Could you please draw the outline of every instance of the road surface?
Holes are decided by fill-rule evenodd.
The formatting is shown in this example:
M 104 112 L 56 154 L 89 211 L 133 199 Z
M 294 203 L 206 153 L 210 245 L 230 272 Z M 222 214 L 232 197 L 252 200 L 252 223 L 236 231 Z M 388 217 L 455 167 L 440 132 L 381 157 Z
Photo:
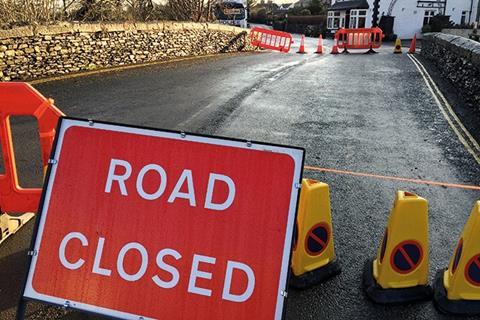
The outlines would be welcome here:
M 272 52 L 231 55 L 173 63 L 44 83 L 35 85 L 45 96 L 53 97 L 56 103 L 67 115 L 116 122 L 301 146 L 306 148 L 306 165 L 315 167 L 474 186 L 480 186 L 480 165 L 474 156 L 479 154 L 471 142 L 464 145 L 441 111 L 442 100 L 430 90 L 416 65 L 407 55 L 392 55 L 392 46 L 385 46 L 377 55 L 314 55 L 316 39 L 307 39 L 307 55 L 295 54 L 299 41 L 298 37 L 291 54 L 280 54 Z M 388 307 L 373 305 L 361 291 L 361 276 L 365 260 L 375 255 L 397 190 L 409 190 L 429 200 L 430 238 L 430 280 L 437 270 L 447 265 L 456 242 L 475 200 L 480 198 L 479 190 L 428 184 L 339 173 L 306 170 L 303 176 L 324 181 L 330 185 L 335 247 L 342 266 L 342 274 L 327 282 L 305 291 L 290 290 L 287 309 L 287 319 L 444 319 L 429 302 L 402 306 Z M 20 292 L 32 227 L 32 222 L 0 247 L 0 310 L 2 319 L 12 319 Z M 25 186 L 38 185 L 41 180 L 41 168 L 31 155 L 35 147 L 28 133 L 29 122 L 21 119 L 16 126 L 15 137 L 18 141 L 19 166 L 22 171 L 21 181 Z M 472 113 L 446 82 L 436 79 L 473 138 L 479 141 L 480 116 Z M 27 319 L 95 319 L 99 318 L 30 303 L 27 313 Z

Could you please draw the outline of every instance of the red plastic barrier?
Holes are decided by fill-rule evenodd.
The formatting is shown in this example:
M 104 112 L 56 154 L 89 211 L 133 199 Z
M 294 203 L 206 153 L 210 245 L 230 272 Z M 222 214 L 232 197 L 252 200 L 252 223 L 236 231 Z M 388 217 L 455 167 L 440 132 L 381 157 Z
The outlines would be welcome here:
M 380 28 L 376 27 L 377 28 L 369 28 L 347 29 L 340 29 L 336 32 L 335 37 L 338 42 L 338 47 L 344 49 L 372 49 L 380 48 L 381 44 L 384 37 L 383 32 Z
M 55 134 L 55 130 L 59 117 L 64 115 L 60 110 L 53 105 L 53 101 L 44 97 L 30 85 L 25 83 L 5 83 L 0 83 L 0 139 L 5 170 L 5 174 L 0 174 L 0 207 L 3 212 L 35 212 L 38 208 L 41 193 L 41 189 L 37 188 L 23 188 L 19 186 L 9 116 L 34 116 L 38 121 L 38 125 L 43 166 L 47 166 Z
M 274 30 L 265 29 L 256 27 L 250 30 L 250 37 L 251 45 L 254 46 L 278 51 L 288 53 L 293 42 L 292 36 L 290 33 Z

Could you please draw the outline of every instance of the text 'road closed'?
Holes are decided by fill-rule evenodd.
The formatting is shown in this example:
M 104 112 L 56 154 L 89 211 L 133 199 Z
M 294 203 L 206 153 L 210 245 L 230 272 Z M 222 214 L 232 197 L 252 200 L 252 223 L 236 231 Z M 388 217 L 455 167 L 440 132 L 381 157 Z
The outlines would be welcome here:
M 39 220 L 24 297 L 62 306 L 66 304 L 75 309 L 123 319 L 176 319 L 183 320 L 252 319 L 269 320 L 283 318 L 286 295 L 289 262 L 303 157 L 303 149 L 213 137 L 207 137 L 74 119 L 61 119 L 52 158 L 45 183 L 44 200 L 39 209 Z
M 166 190 L 167 182 L 169 178 L 165 169 L 161 166 L 157 164 L 149 164 L 142 167 L 136 175 L 135 181 L 136 191 L 140 197 L 146 200 L 156 200 L 163 196 Z M 229 177 L 223 174 L 211 173 L 209 175 L 206 195 L 204 197 L 203 207 L 206 209 L 223 211 L 229 208 L 233 203 L 235 196 L 235 182 Z M 119 192 L 124 196 L 130 195 L 125 182 L 132 177 L 132 166 L 128 161 L 117 159 L 111 159 L 107 179 L 105 186 L 105 192 L 110 193 L 114 184 L 118 186 Z M 188 200 L 189 205 L 193 207 L 197 207 L 197 197 L 192 170 L 188 169 L 184 169 L 179 177 L 173 177 L 177 178 L 176 182 L 167 199 L 167 203 L 172 203 L 179 199 L 184 199 Z M 215 203 L 212 201 L 215 188 L 217 183 L 225 183 L 228 187 L 228 197 L 221 203 Z M 158 175 L 159 180 L 158 184 L 153 192 L 146 192 L 143 181 L 148 174 L 153 174 Z M 123 173 L 117 173 L 121 169 Z
M 176 287 L 180 280 L 181 276 L 178 269 L 175 266 L 165 263 L 165 257 L 170 256 L 176 260 L 180 260 L 184 257 L 177 250 L 170 248 L 165 248 L 158 251 L 153 257 L 142 244 L 135 242 L 126 243 L 117 254 L 116 264 L 112 266 L 106 266 L 102 262 L 104 247 L 108 246 L 105 238 L 99 237 L 97 240 L 95 254 L 93 258 L 93 267 L 90 271 L 94 274 L 110 277 L 114 269 L 122 279 L 129 282 L 139 281 L 146 276 L 147 269 L 151 260 L 149 259 L 154 259 L 157 267 L 169 274 L 170 279 L 166 280 L 157 275 L 151 276 L 151 280 L 160 288 L 165 289 L 171 289 Z M 222 295 L 222 299 L 235 302 L 244 302 L 250 298 L 255 288 L 255 278 L 254 271 L 246 264 L 240 262 L 228 260 L 225 274 L 216 276 L 224 277 L 224 282 Z M 206 264 L 215 265 L 217 258 L 194 253 L 192 261 L 191 270 L 189 275 L 182 275 L 188 277 L 188 293 L 211 297 L 212 293 L 212 289 L 197 286 L 196 282 L 197 278 L 210 279 L 214 276 L 212 273 L 202 270 L 201 264 Z M 87 247 L 91 244 L 85 235 L 80 232 L 69 232 L 62 240 L 59 246 L 58 257 L 63 267 L 70 270 L 76 270 L 84 267 L 86 261 L 82 258 L 78 257 L 78 252 L 67 252 L 69 243 L 73 241 L 79 241 L 82 247 Z M 240 294 L 232 294 L 231 289 L 232 279 L 237 272 L 243 272 L 247 278 L 246 290 Z M 126 256 L 130 254 L 140 256 L 141 262 L 137 267 L 136 271 L 132 273 L 127 272 L 124 263 Z

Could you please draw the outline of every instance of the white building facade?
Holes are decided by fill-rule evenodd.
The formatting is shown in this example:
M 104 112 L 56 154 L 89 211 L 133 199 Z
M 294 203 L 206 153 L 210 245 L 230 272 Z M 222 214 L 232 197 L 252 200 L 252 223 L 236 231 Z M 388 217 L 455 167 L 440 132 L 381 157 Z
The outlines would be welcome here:
M 393 33 L 397 34 L 401 39 L 411 39 L 415 33 L 421 38 L 421 31 L 423 26 L 429 23 L 430 19 L 434 16 L 438 14 L 450 16 L 450 21 L 458 25 L 472 24 L 479 21 L 479 4 L 480 0 L 332 0 L 332 5 L 328 8 L 327 25 L 328 32 L 333 34 L 338 28 L 368 28 L 372 27 L 375 6 L 378 6 L 377 23 L 379 23 L 382 16 L 394 16 Z

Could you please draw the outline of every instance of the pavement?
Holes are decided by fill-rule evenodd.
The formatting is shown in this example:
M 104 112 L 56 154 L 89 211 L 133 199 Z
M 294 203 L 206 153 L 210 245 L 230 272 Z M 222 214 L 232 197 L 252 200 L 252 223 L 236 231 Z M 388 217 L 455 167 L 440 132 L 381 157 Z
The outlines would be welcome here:
M 480 165 L 461 142 L 448 123 L 418 69 L 407 55 L 394 55 L 392 45 L 386 45 L 375 55 L 352 53 L 348 55 L 314 55 L 316 39 L 307 38 L 307 55 L 294 54 L 300 42 L 297 37 L 290 54 L 268 52 L 228 55 L 159 65 L 38 84 L 34 86 L 47 97 L 53 97 L 57 106 L 70 116 L 247 139 L 306 147 L 306 166 L 476 186 L 480 186 Z M 431 301 L 403 306 L 378 306 L 367 300 L 361 288 L 361 277 L 365 260 L 375 256 L 397 189 L 416 193 L 429 201 L 430 265 L 430 281 L 437 270 L 447 266 L 455 245 L 475 201 L 480 198 L 480 191 L 364 176 L 306 170 L 303 176 L 327 182 L 330 186 L 335 248 L 342 267 L 342 273 L 329 281 L 304 291 L 289 290 L 286 319 L 449 319 L 434 308 Z M 13 319 L 25 271 L 26 253 L 32 234 L 32 222 L 1 245 L 0 254 L 0 319 Z M 19 119 L 14 126 L 14 139 L 18 139 L 17 161 L 22 172 L 21 181 L 26 187 L 41 184 L 41 167 L 38 159 L 32 159 L 32 150 L 38 149 L 29 133 L 33 124 L 29 119 Z M 457 114 L 475 139 L 480 142 L 480 116 L 464 103 L 449 83 L 439 78 L 435 68 L 419 58 L 427 67 Z M 26 319 L 104 319 L 29 302 Z

